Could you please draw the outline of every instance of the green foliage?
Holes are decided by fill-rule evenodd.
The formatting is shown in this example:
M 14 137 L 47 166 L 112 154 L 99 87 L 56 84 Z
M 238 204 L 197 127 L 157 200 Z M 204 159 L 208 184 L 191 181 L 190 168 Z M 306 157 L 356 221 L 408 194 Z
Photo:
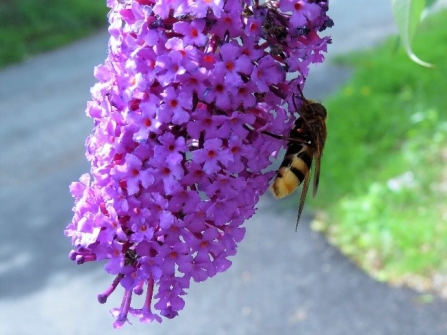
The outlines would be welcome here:
M 421 60 L 416 56 L 412 49 L 412 43 L 424 9 L 426 5 L 426 0 L 392 0 L 392 7 L 394 16 L 399 32 L 402 44 L 408 55 L 412 60 L 420 65 L 428 67 L 432 67 L 432 65 Z
M 33 54 L 58 47 L 90 33 L 107 24 L 106 14 L 107 10 L 104 0 L 82 0 L 70 1 L 48 0 L 0 0 L 0 46 L 0 67 L 5 65 L 23 60 Z
M 447 62 L 446 58 L 447 34 L 445 27 L 447 12 L 442 12 L 430 18 L 422 27 L 414 43 L 414 49 L 438 66 L 434 69 L 423 68 L 409 60 L 404 51 L 393 52 L 393 41 L 388 41 L 382 46 L 372 51 L 354 54 L 337 60 L 341 63 L 354 65 L 355 72 L 351 80 L 334 96 L 325 103 L 329 112 L 328 125 L 328 139 L 323 157 L 320 187 L 316 202 L 325 207 L 330 221 L 316 222 L 315 227 L 327 232 L 331 240 L 347 254 L 378 278 L 398 281 L 409 274 L 428 277 L 437 272 L 447 271 L 447 214 L 444 203 L 447 190 L 447 174 L 445 168 L 447 161 L 447 95 L 443 93 L 447 76 Z

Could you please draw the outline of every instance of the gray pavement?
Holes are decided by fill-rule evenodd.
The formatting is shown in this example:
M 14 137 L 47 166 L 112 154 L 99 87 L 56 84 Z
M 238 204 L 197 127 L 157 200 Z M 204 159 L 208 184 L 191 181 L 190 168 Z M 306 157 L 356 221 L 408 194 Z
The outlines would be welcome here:
M 96 295 L 110 284 L 112 277 L 106 274 L 99 263 L 79 266 L 68 260 L 67 255 L 71 248 L 69 239 L 63 237 L 63 230 L 71 218 L 72 201 L 67 186 L 90 168 L 84 158 L 84 141 L 93 126 L 83 112 L 93 80 L 93 66 L 102 62 L 106 56 L 107 33 L 103 32 L 62 49 L 36 57 L 26 63 L 7 68 L 0 73 L 0 335 L 33 334 L 115 334 L 111 325 L 113 319 L 107 310 L 119 305 L 120 292 L 115 293 L 105 306 L 96 302 Z M 175 320 L 164 320 L 163 324 L 141 325 L 136 321 L 120 330 L 119 334 L 234 335 L 282 334 L 321 335 L 363 334 L 368 335 L 447 335 L 447 302 L 436 298 L 429 304 L 420 303 L 420 294 L 406 288 L 391 288 L 370 278 L 328 244 L 324 237 L 311 231 L 305 216 L 296 234 L 294 230 L 296 210 L 292 204 L 297 198 L 279 203 L 267 195 L 260 200 L 258 213 L 246 224 L 247 232 L 230 269 L 203 283 L 193 283 L 186 298 L 186 307 Z M 331 55 L 368 47 L 395 31 L 388 0 L 332 0 L 330 13 L 336 23 L 331 32 L 335 41 L 330 50 Z M 326 64 L 315 68 L 309 80 L 306 95 L 318 99 L 333 91 L 349 77 L 349 71 Z M 337 185 L 321 185 L 320 189 Z

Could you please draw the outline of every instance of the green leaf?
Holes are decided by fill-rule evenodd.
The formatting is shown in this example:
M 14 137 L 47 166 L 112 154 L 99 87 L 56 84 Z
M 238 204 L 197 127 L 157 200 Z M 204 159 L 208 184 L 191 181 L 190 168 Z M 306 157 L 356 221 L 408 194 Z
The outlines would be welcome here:
M 394 16 L 399 32 L 402 43 L 404 48 L 411 59 L 418 64 L 427 67 L 435 67 L 431 64 L 423 61 L 414 54 L 411 44 L 421 18 L 421 15 L 425 7 L 426 1 L 424 0 L 392 0 L 392 7 Z
M 438 1 L 436 0 L 426 0 L 426 4 L 425 7 L 426 9 L 430 7 L 436 2 Z

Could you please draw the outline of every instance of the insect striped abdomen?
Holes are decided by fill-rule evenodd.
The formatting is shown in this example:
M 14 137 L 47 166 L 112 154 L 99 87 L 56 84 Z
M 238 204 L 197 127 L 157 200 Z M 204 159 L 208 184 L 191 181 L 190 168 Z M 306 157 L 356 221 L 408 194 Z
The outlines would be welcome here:
M 311 166 L 313 154 L 314 154 L 313 149 L 307 145 L 295 143 L 292 142 L 289 146 L 283 161 L 271 186 L 270 189 L 274 196 L 279 199 L 290 195 L 302 182 L 308 173 Z

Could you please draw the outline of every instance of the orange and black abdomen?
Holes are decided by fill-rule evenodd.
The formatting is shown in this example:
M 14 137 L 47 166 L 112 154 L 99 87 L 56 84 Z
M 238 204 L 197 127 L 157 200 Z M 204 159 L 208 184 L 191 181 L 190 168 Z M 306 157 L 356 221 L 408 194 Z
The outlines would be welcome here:
M 270 188 L 271 191 L 276 198 L 282 198 L 291 194 L 302 182 L 308 173 L 311 167 L 314 151 L 309 145 L 290 141 L 283 161 L 277 172 L 277 174 Z

